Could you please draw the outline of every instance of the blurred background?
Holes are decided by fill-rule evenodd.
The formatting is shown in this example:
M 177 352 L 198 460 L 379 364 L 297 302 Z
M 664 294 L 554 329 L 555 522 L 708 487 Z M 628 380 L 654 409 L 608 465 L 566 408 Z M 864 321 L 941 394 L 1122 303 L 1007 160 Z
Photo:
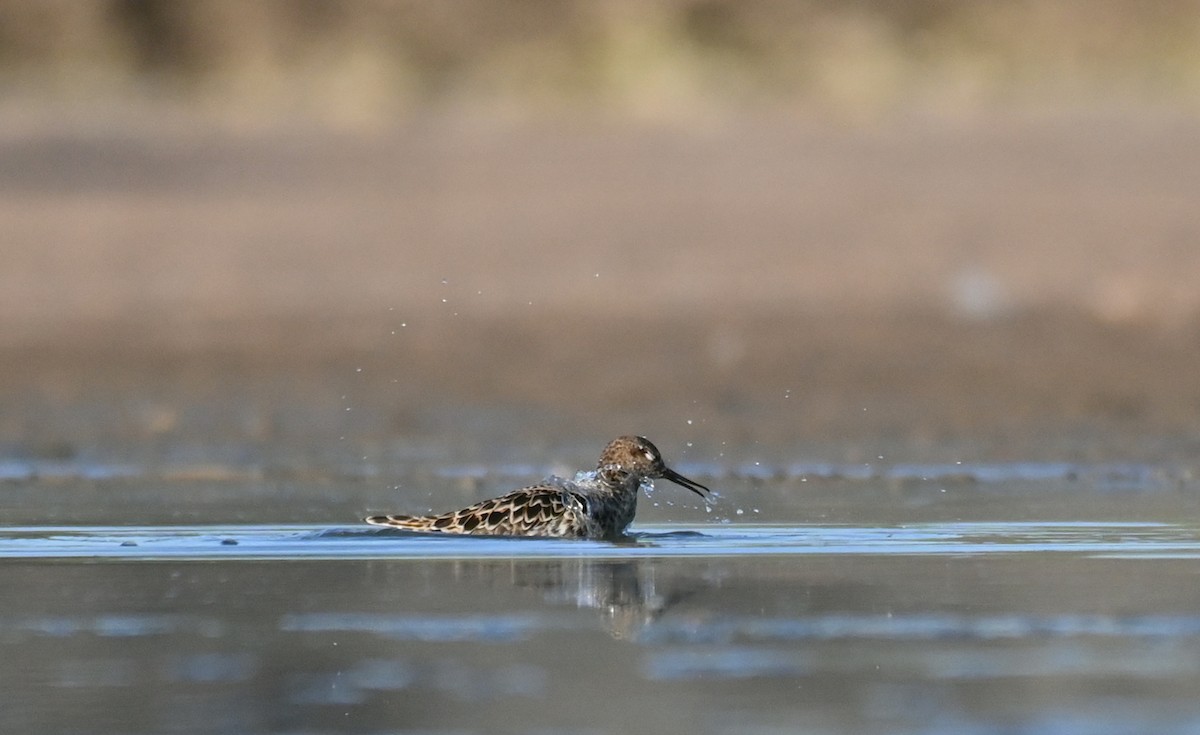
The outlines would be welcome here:
M 689 0 L 358 2 L 194 0 L 0 0 L 0 438 L 11 457 L 119 457 L 219 476 L 230 466 L 276 460 L 383 477 L 422 440 L 446 457 L 587 459 L 612 435 L 639 431 L 697 462 L 804 456 L 867 460 L 879 455 L 957 459 L 1190 455 L 1199 445 L 1200 259 L 1200 2 L 1111 0 L 969 3 L 932 0 L 817 2 Z

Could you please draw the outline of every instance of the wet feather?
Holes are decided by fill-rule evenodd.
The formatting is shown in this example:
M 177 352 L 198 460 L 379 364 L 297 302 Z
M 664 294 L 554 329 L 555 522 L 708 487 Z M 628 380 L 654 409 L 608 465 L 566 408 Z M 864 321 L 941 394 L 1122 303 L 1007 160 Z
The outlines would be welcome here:
M 420 516 L 397 514 L 371 516 L 364 519 L 367 523 L 415 531 L 456 534 L 580 538 L 613 538 L 621 536 L 635 516 L 638 491 L 643 483 L 660 477 L 683 486 L 703 497 L 709 492 L 708 488 L 668 468 L 656 447 L 643 437 L 623 436 L 611 441 L 603 451 L 595 472 L 571 481 L 554 478 L 544 483 L 527 487 L 448 513 Z

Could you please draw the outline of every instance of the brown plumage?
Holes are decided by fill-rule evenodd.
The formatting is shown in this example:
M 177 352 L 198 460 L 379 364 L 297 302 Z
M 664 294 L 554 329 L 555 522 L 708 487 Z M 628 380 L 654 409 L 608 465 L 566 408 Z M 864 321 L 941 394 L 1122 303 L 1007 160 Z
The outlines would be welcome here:
M 621 536 L 634 518 L 638 492 L 643 481 L 663 478 L 680 485 L 705 498 L 710 489 L 669 469 L 655 446 L 644 437 L 622 436 L 609 443 L 603 451 L 594 477 L 571 481 L 561 480 L 523 488 L 460 510 L 432 516 L 386 515 L 370 516 L 365 519 L 367 523 L 416 531 L 480 535 L 535 536 L 574 538 L 613 538 Z

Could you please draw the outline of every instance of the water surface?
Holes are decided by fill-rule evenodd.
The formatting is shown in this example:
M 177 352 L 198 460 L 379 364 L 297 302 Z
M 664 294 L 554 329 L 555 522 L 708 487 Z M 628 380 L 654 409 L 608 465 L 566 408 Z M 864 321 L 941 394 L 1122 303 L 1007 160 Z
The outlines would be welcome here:
M 624 542 L 458 538 L 346 525 L 14 526 L 0 531 L 0 586 L 20 591 L 0 603 L 0 721 L 3 732 L 456 733 L 470 732 L 907 733 L 1073 733 L 1196 732 L 1200 727 L 1200 592 L 1200 523 L 1153 521 L 964 521 L 904 524 L 637 524 Z

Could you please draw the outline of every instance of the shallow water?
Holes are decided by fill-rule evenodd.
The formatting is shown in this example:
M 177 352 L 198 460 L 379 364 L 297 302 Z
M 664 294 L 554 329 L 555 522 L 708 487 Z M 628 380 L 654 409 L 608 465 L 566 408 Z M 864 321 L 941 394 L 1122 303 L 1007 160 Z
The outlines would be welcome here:
M 0 586 L 11 593 L 0 604 L 0 731 L 30 733 L 164 732 L 297 733 L 645 732 L 734 733 L 1179 733 L 1200 731 L 1200 522 L 1176 513 L 1176 521 L 956 521 L 913 523 L 638 523 L 624 542 L 467 538 L 416 534 L 356 525 L 23 525 L 0 530 Z M 1026 486 L 996 487 L 1018 506 L 1032 495 Z M 1141 490 L 1118 498 L 1130 506 L 1144 496 Z
M 10 559 L 183 560 L 206 561 L 317 559 L 329 560 L 378 559 L 392 560 L 586 557 L 593 560 L 691 557 L 711 557 L 903 554 L 922 556 L 1064 553 L 1135 558 L 1200 558 L 1200 523 L 1189 525 L 1146 522 L 1077 522 L 965 522 L 866 527 L 830 524 L 806 527 L 755 524 L 637 526 L 623 539 L 615 542 L 565 539 L 478 537 L 418 533 L 362 526 L 331 528 L 317 526 L 9 527 L 0 531 L 0 557 Z

